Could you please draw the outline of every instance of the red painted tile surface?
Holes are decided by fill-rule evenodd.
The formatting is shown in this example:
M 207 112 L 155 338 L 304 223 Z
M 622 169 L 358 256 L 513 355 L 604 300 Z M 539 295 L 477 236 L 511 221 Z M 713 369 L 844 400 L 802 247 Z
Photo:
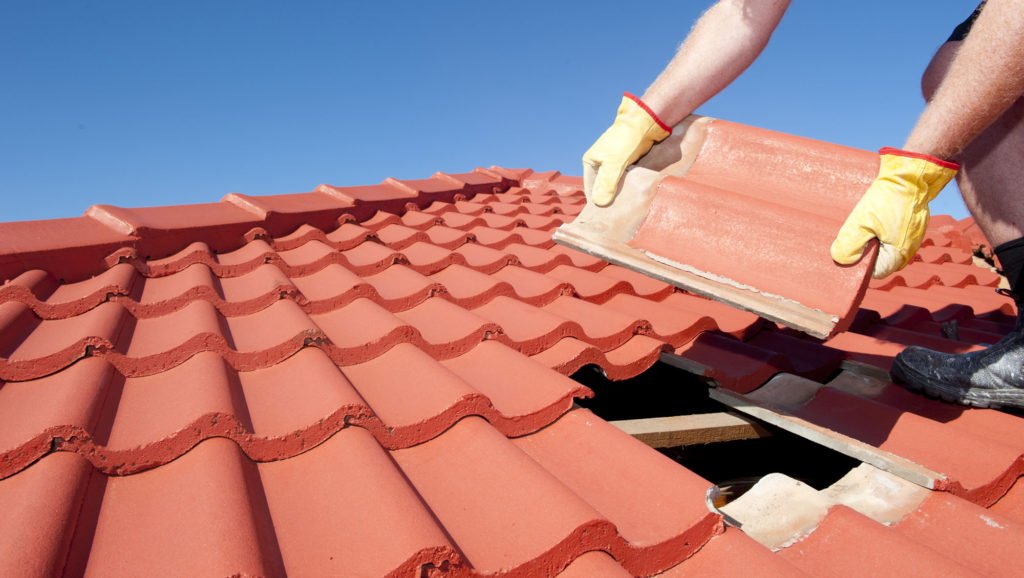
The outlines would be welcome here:
M 697 555 L 683 563 L 659 575 L 665 578 L 716 576 L 742 578 L 752 576 L 791 577 L 804 576 L 797 568 L 735 528 L 727 528 L 724 533 L 711 539 Z
M 1019 478 L 1015 483 L 999 501 L 989 509 L 1006 518 L 1011 519 L 1019 523 L 1024 523 L 1024 482 Z
M 780 296 L 813 310 L 822 311 L 839 320 L 838 329 L 846 328 L 866 287 L 873 259 L 863 259 L 857 264 L 844 267 L 833 262 L 827 250 L 841 225 L 877 171 L 877 160 L 871 153 L 717 120 L 708 124 L 707 135 L 694 162 L 683 177 L 670 176 L 659 181 L 646 217 L 628 244 L 656 259 L 664 259 L 769 295 Z
M 751 567 L 782 576 L 813 559 L 842 560 L 847 553 L 806 541 L 797 560 L 769 554 L 733 530 L 714 539 L 720 521 L 703 506 L 706 482 L 584 411 L 572 410 L 573 400 L 593 393 L 565 376 L 587 365 L 598 365 L 612 380 L 635 376 L 672 351 L 722 386 L 749 392 L 782 370 L 827 383 L 847 360 L 885 367 L 908 342 L 961 351 L 992 340 L 1012 327 L 1013 306 L 992 290 L 993 273 L 970 264 L 970 223 L 937 221 L 920 258 L 896 281 L 869 289 L 858 323 L 826 344 L 786 332 L 756 317 L 551 243 L 553 228 L 577 214 L 583 200 L 578 177 L 496 168 L 368 187 L 322 187 L 315 192 L 267 197 L 229 195 L 222 204 L 169 210 L 100 208 L 61 225 L 74 234 L 62 238 L 44 225 L 33 239 L 18 224 L 0 225 L 0 393 L 0 504 L 8 514 L 0 525 L 0 574 L 122 573 L 406 575 L 433 566 L 448 574 L 587 575 L 746 573 Z M 1021 419 L 1001 412 L 956 409 L 889 386 L 868 397 L 825 387 L 801 416 L 947 473 L 952 493 L 992 507 L 995 521 L 1024 519 L 1016 481 L 1024 454 Z M 938 543 L 982 518 L 964 518 L 968 501 L 948 495 L 892 531 Z M 971 542 L 946 552 L 956 563 L 987 569 Z M 872 534 L 840 516 L 823 529 L 860 540 Z M 992 533 L 993 548 L 1012 543 Z
M 609 555 L 602 552 L 590 552 L 578 558 L 564 570 L 558 574 L 559 578 L 628 578 L 632 575 Z
M 894 526 L 897 532 L 939 552 L 943 555 L 980 574 L 993 576 L 1013 574 L 1024 561 L 1024 551 L 1019 547 L 1024 541 L 1024 525 L 1014 520 L 1005 518 L 997 513 L 946 494 L 939 493 L 928 497 L 918 510 Z
M 258 481 L 254 479 L 255 465 L 244 458 L 236 445 L 225 439 L 212 439 L 202 444 L 183 458 L 140 476 L 112 477 L 107 479 L 85 570 L 92 575 L 111 575 L 131 573 L 160 574 L 172 567 L 185 574 L 268 574 L 277 572 L 280 564 L 271 553 L 273 536 L 270 518 L 265 508 L 254 508 L 252 496 Z
M 124 230 L 113 229 L 94 219 L 86 217 L 77 218 L 3 223 L 0 228 L 0 278 L 11 279 L 30 269 L 43 269 L 51 273 L 55 278 L 75 281 L 97 274 L 103 267 L 104 259 L 118 248 L 132 243 L 134 238 Z
M 812 401 L 793 413 L 813 423 L 819 424 L 913 461 L 946 475 L 948 479 L 940 484 L 941 488 L 986 506 L 996 501 L 1024 470 L 1024 445 L 1015 437 L 996 438 L 975 433 L 970 427 L 955 427 L 941 416 L 929 415 L 929 407 L 923 407 L 917 413 L 825 386 L 818 392 Z M 940 412 L 949 407 L 939 405 L 935 408 Z M 962 409 L 961 413 L 978 410 Z
M 313 453 L 305 454 L 294 459 L 262 464 L 260 470 L 285 566 L 289 573 L 314 575 L 323 574 L 384 575 L 389 572 L 411 573 L 424 564 L 441 565 L 445 562 L 459 562 L 460 556 L 396 465 L 365 431 L 355 429 L 331 439 Z M 361 465 L 357 472 L 346 466 L 353 461 Z M 352 523 L 338 524 L 341 519 Z
M 44 576 L 59 575 L 63 572 L 79 519 L 86 483 L 91 474 L 91 466 L 79 456 L 69 453 L 57 453 L 43 459 L 31 469 L 11 478 L 0 480 L 0 505 L 5 513 L 0 522 L 0 573 L 10 576 Z
M 657 361 L 662 353 L 671 351 L 671 346 L 659 340 L 646 336 L 639 335 L 631 338 L 624 344 L 617 348 L 606 352 L 584 341 L 571 337 L 562 339 L 544 351 L 531 357 L 537 361 L 561 373 L 570 374 L 588 365 L 598 366 L 611 379 L 624 379 L 637 375 Z
M 980 575 L 963 565 L 926 545 L 918 543 L 844 506 L 835 506 L 821 525 L 806 539 L 779 552 L 783 558 L 807 574 L 813 576 L 963 576 Z

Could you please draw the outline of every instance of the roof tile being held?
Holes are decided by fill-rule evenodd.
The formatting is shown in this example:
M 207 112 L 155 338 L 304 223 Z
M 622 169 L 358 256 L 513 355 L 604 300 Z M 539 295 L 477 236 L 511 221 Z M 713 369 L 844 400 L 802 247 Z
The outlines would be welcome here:
M 849 327 L 867 285 L 877 245 L 871 244 L 859 263 L 844 267 L 832 262 L 828 249 L 844 220 L 877 172 L 877 156 L 868 152 L 709 118 L 689 117 L 675 129 L 676 135 L 657 145 L 640 164 L 626 175 L 617 201 L 605 209 L 589 203 L 577 221 L 558 229 L 556 241 L 758 314 L 823 339 Z

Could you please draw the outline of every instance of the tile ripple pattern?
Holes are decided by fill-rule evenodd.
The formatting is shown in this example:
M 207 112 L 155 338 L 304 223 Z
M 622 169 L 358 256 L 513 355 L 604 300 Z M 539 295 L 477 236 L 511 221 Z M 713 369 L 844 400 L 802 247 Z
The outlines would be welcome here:
M 935 216 L 917 261 L 889 281 L 873 282 L 853 328 L 824 344 L 550 242 L 552 230 L 578 213 L 583 203 L 579 179 L 550 173 L 495 168 L 457 175 L 267 197 L 228 196 L 223 203 L 187 208 L 143 209 L 94 208 L 90 213 L 116 230 L 98 232 L 89 217 L 59 226 L 83 234 L 91 244 L 70 250 L 62 272 L 18 265 L 53 261 L 54 234 L 0 262 L 9 279 L 0 292 L 0 492 L 0 507 L 11 513 L 1 525 L 0 574 L 158 572 L 172 566 L 188 573 L 402 575 L 423 571 L 454 575 L 651 574 L 676 566 L 721 531 L 721 522 L 702 505 L 708 483 L 571 404 L 592 392 L 564 376 L 594 364 L 614 380 L 635 376 L 666 355 L 723 387 L 749 393 L 780 374 L 829 385 L 802 410 L 803 417 L 954 474 L 965 498 L 991 503 L 1012 479 L 1023 454 L 1015 446 L 996 457 L 1014 462 L 974 471 L 955 456 L 931 456 L 915 432 L 925 427 L 936 440 L 963 430 L 973 439 L 997 434 L 993 413 L 969 410 L 945 417 L 941 403 L 902 397 L 891 387 L 869 392 L 838 387 L 841 368 L 884 373 L 897 351 L 910 342 L 961 352 L 992 342 L 1012 326 L 1013 304 L 993 292 L 999 275 L 971 263 L 987 251 L 974 223 Z M 890 415 L 897 426 L 888 438 L 837 410 L 836 398 Z M 728 543 L 752 560 L 771 554 L 734 534 L 709 546 Z M 896 420 L 892 407 L 935 420 Z M 15 226 L 0 239 L 20 239 L 23 229 Z

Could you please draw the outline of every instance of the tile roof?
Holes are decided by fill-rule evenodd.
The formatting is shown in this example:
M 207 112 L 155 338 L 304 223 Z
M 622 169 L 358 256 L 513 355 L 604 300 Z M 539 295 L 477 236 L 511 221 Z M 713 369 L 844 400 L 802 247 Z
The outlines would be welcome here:
M 583 576 L 723 573 L 815 574 L 821 563 L 851 554 L 828 540 L 835 533 L 857 545 L 885 538 L 896 565 L 902 548 L 972 567 L 973 560 L 916 548 L 949 538 L 957 527 L 929 522 L 935 512 L 991 512 L 992 519 L 1022 521 L 1023 421 L 1007 413 L 954 407 L 913 395 L 887 383 L 884 371 L 897 351 L 912 342 L 963 352 L 999 338 L 1013 324 L 1013 304 L 992 290 L 999 278 L 970 260 L 978 240 L 971 222 L 935 217 L 919 259 L 895 280 L 873 284 L 851 328 L 824 343 L 593 257 L 553 245 L 550 233 L 584 208 L 578 177 L 495 168 L 364 187 L 321 186 L 314 192 L 256 198 L 232 193 L 219 203 L 168 208 L 93 207 L 81 218 L 0 226 L 0 380 L 0 544 L 0 575 L 144 573 L 410 575 L 420 573 Z M 710 483 L 573 403 L 593 393 L 567 376 L 586 365 L 597 365 L 613 380 L 638 375 L 660 359 L 687 369 L 796 423 L 823 428 L 936 474 L 927 509 L 891 529 L 837 505 L 816 533 L 778 554 L 724 522 L 704 504 Z

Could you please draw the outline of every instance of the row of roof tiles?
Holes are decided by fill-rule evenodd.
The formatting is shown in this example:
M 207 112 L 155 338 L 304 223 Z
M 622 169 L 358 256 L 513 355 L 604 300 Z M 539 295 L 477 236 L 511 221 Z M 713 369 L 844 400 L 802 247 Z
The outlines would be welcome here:
M 783 474 L 771 474 L 763 478 L 745 494 L 722 508 L 742 525 L 743 531 L 774 551 L 793 568 L 811 575 L 835 575 L 852 572 L 873 575 L 1009 575 L 1022 560 L 1019 544 L 1024 537 L 1024 527 L 1018 518 L 1004 516 L 943 492 L 933 492 L 863 463 L 826 489 L 815 490 Z
M 105 573 L 192 563 L 226 573 L 320 572 L 378 575 L 429 565 L 457 573 L 658 572 L 681 562 L 720 530 L 719 520 L 702 505 L 707 483 L 571 404 L 591 391 L 563 376 L 592 363 L 616 379 L 637 375 L 667 353 L 687 361 L 688 367 L 739 393 L 752 392 L 781 371 L 826 384 L 799 415 L 947 473 L 957 494 L 989 506 L 1014 480 L 1022 451 L 931 453 L 919 440 L 992 439 L 995 426 L 1016 429 L 1017 418 L 996 412 L 955 408 L 914 396 L 850 394 L 828 381 L 853 361 L 885 367 L 904 343 L 936 343 L 949 350 L 965 350 L 996 339 L 1011 324 L 1012 303 L 994 293 L 992 272 L 966 263 L 969 224 L 935 219 L 920 258 L 902 279 L 872 288 L 854 328 L 823 344 L 638 274 L 550 244 L 551 229 L 577 212 L 583 199 L 577 178 L 495 169 L 453 177 L 463 184 L 439 193 L 439 177 L 416 184 L 417 195 L 387 196 L 399 186 L 369 188 L 348 207 L 322 207 L 336 198 L 330 191 L 254 199 L 266 221 L 216 224 L 216 211 L 187 227 L 193 209 L 106 210 L 125 226 L 125 239 L 92 252 L 90 279 L 58 283 L 83 265 L 80 246 L 17 246 L 4 259 L 11 279 L 0 291 L 4 383 L 0 388 L 0 501 L 20 505 L 0 549 L 14 569 L 76 568 Z M 732 529 L 674 571 L 695 567 L 720 552 L 740 552 L 732 568 L 773 554 Z M 160 536 L 196 535 L 237 522 L 247 530 L 223 535 L 213 558 L 182 559 L 193 547 Z M 843 411 L 849 407 L 890 413 L 873 427 Z M 525 466 L 545 489 L 512 474 Z M 486 259 L 455 258 L 484 249 L 500 256 Z M 354 494 L 317 492 L 352 482 Z M 190 499 L 209 505 L 211 511 L 179 508 Z M 952 265 L 977 269 L 962 277 L 944 270 Z M 529 498 L 504 500 L 504 494 L 521 488 Z M 53 270 L 27 268 L 41 255 Z M 379 534 L 363 522 L 373 511 Z M 38 545 L 15 552 L 13 543 Z
M 583 410 L 574 410 L 541 432 L 511 440 L 479 417 L 466 418 L 435 439 L 408 449 L 387 451 L 362 427 L 346 428 L 307 453 L 288 459 L 257 464 L 246 458 L 232 440 L 210 439 L 173 462 L 140 475 L 108 476 L 97 472 L 78 454 L 57 452 L 0 484 L 0 500 L 5 512 L 0 550 L 7 575 L 41 575 L 59 573 L 102 575 L 178 573 L 192 575 L 415 575 L 423 566 L 448 570 L 454 575 L 552 575 L 588 551 L 605 550 L 633 575 L 652 574 L 686 558 L 721 527 L 700 498 L 708 484 Z

